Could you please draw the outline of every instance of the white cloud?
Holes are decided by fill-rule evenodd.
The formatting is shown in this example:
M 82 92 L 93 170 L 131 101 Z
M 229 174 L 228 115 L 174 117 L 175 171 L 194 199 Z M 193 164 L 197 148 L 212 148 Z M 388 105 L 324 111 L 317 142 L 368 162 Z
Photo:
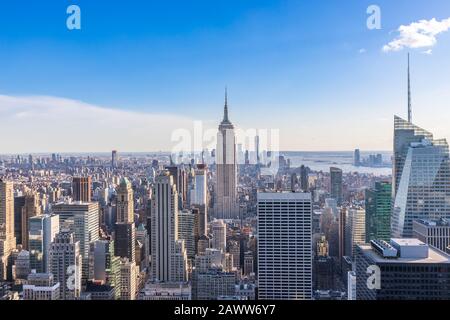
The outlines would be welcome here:
M 361 48 L 359 51 L 360 54 L 363 54 L 367 52 L 368 51 L 364 48 Z
M 194 119 L 176 115 L 163 114 L 128 111 L 117 109 L 101 107 L 74 100 L 45 96 L 14 96 L 0 95 L 0 154 L 9 153 L 42 152 L 97 152 L 115 149 L 126 151 L 169 151 L 175 143 L 171 141 L 171 136 L 174 131 L 181 128 L 192 130 Z
M 434 18 L 430 20 L 421 20 L 417 22 L 414 22 L 408 25 L 402 25 L 398 28 L 399 36 L 383 47 L 383 51 L 386 52 L 399 51 L 405 48 L 410 48 L 414 49 L 421 48 L 430 48 L 436 45 L 437 41 L 436 36 L 450 29 L 450 18 L 439 21 Z

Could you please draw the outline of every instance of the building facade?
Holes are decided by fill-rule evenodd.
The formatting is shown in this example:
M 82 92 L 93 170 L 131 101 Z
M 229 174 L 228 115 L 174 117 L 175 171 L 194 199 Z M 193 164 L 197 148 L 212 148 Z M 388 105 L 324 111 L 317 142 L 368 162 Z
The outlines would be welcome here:
M 257 227 L 258 233 L 258 260 L 257 264 L 258 274 L 258 299 L 263 300 L 308 300 L 312 298 L 312 202 L 310 193 L 258 193 L 257 205 L 258 223 Z

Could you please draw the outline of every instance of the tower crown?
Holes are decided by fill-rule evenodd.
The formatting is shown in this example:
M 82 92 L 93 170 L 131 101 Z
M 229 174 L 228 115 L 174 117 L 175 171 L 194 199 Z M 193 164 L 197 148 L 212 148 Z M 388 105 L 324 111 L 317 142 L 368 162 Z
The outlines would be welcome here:
M 224 110 L 224 114 L 223 119 L 220 125 L 222 127 L 233 127 L 233 126 L 230 120 L 229 121 L 228 112 L 228 103 L 227 92 L 227 88 L 225 88 L 225 97 Z

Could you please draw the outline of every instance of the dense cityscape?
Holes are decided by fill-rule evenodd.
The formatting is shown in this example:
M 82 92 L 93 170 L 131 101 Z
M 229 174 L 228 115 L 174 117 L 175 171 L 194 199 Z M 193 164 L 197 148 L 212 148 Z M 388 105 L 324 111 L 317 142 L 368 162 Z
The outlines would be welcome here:
M 408 102 L 408 121 L 395 115 L 392 159 L 383 159 L 382 154 L 370 154 L 364 159 L 359 149 L 354 150 L 353 168 L 369 167 L 378 168 L 392 162 L 393 175 L 348 172 L 331 165 L 329 171 L 315 170 L 305 165 L 293 166 L 290 159 L 281 152 L 260 149 L 260 138 L 255 136 L 252 150 L 244 150 L 242 145 L 236 145 L 235 128 L 229 117 L 227 95 L 218 130 L 216 149 L 191 154 L 191 161 L 179 163 L 177 155 L 169 153 L 139 154 L 122 154 L 115 150 L 109 155 L 10 155 L 0 157 L 0 273 L 1 277 L 0 298 L 7 300 L 328 300 L 450 299 L 450 200 L 450 165 L 447 141 L 434 139 L 432 134 L 414 125 L 411 118 L 411 104 Z
M 450 301 L 450 200 L 449 101 L 450 1 L 365 0 L 333 1 L 260 0 L 194 1 L 55 1 L 28 0 L 26 5 L 4 0 L 0 5 L 0 306 L 12 306 L 15 317 L 28 310 L 32 315 L 90 317 L 89 305 L 105 320 L 122 311 L 126 315 L 178 319 L 239 317 L 275 319 L 300 316 L 330 312 L 334 318 L 342 307 L 351 306 L 344 316 L 369 314 L 377 318 L 390 314 L 380 301 L 400 309 L 404 318 L 423 305 L 417 302 L 402 306 L 403 301 Z M 63 312 L 56 312 L 56 305 L 63 305 Z M 355 313 L 354 305 L 366 308 Z

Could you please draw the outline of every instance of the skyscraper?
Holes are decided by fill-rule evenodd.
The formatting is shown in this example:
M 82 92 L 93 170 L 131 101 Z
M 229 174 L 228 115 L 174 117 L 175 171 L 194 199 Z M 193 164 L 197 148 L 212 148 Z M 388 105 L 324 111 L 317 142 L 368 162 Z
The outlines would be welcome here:
M 111 167 L 113 168 L 117 168 L 118 162 L 118 154 L 117 150 L 113 150 L 112 152 L 111 159 Z
M 120 263 L 120 300 L 135 300 L 137 291 L 137 284 L 138 268 L 134 262 L 130 262 L 127 258 L 123 258 Z
M 207 205 L 207 191 L 208 193 L 207 184 L 207 173 L 208 171 L 206 165 L 200 164 L 196 166 L 198 167 L 195 171 L 195 183 L 194 196 L 191 200 L 191 205 Z
M 392 237 L 412 237 L 412 224 L 415 219 L 427 219 L 450 218 L 450 173 L 449 148 L 446 139 L 438 140 L 434 139 L 432 134 L 396 116 L 395 120 L 394 141 L 394 153 L 393 184 L 394 205 L 392 213 L 391 226 Z
M 25 201 L 24 205 L 22 209 L 22 215 L 21 219 L 22 225 L 22 237 L 21 235 L 22 243 L 22 247 L 26 250 L 28 250 L 28 245 L 29 239 L 28 241 L 29 229 L 29 219 L 33 217 L 41 215 L 41 208 L 39 202 L 39 198 L 37 193 L 33 191 L 28 191 L 25 195 Z
M 347 210 L 346 224 L 345 229 L 345 252 L 347 256 L 354 258 L 356 251 L 356 246 L 359 244 L 364 244 L 366 241 L 366 235 L 365 231 L 366 225 L 365 220 L 366 216 L 365 209 L 357 207 L 352 207 Z
M 117 211 L 116 218 L 118 223 L 123 223 L 134 222 L 134 209 L 133 190 L 131 184 L 127 178 L 121 178 L 119 186 L 116 191 L 117 195 L 116 200 L 116 213 Z
M 217 138 L 216 159 L 216 182 L 214 208 L 214 216 L 219 219 L 235 219 L 239 218 L 239 206 L 237 200 L 237 190 L 236 186 L 237 182 L 236 142 L 234 127 L 228 117 L 227 93 L 225 93 L 224 118 L 222 122 L 220 123 Z
M 260 156 L 260 139 L 258 135 L 256 135 L 255 138 L 255 152 L 256 160 L 256 164 L 260 164 L 261 163 Z
M 339 207 L 342 203 L 343 197 L 342 181 L 342 177 L 343 173 L 341 169 L 333 167 L 331 167 L 330 170 L 330 187 L 331 197 L 335 199 L 336 199 L 338 205 Z
M 308 192 L 309 190 L 308 171 L 308 170 L 303 164 L 300 168 L 300 187 L 303 192 Z
M 136 245 L 136 228 L 133 222 L 126 223 L 125 221 L 121 223 L 116 223 L 115 228 L 115 233 L 114 242 L 115 252 L 116 256 L 123 258 L 127 258 L 131 262 L 135 261 Z
M 178 237 L 180 240 L 184 240 L 187 254 L 188 258 L 192 260 L 195 258 L 196 251 L 195 238 L 195 216 L 192 211 L 188 210 L 178 211 Z
M 152 273 L 154 281 L 169 282 L 183 281 L 186 270 L 179 269 L 180 264 L 178 260 L 183 257 L 184 240 L 178 240 L 178 201 L 177 190 L 172 177 L 168 171 L 163 171 L 160 175 L 156 177 L 154 185 L 151 218 L 151 237 Z
M 73 197 L 74 201 L 89 202 L 91 202 L 91 197 L 92 181 L 90 176 L 86 176 L 88 177 L 73 177 L 72 184 L 73 193 Z
M 173 178 L 173 181 L 176 187 L 178 195 L 178 205 L 179 209 L 183 208 L 187 199 L 187 178 L 186 171 L 182 167 L 171 164 L 170 166 L 166 166 L 165 169 L 169 171 Z
M 226 223 L 222 220 L 215 220 L 211 222 L 212 243 L 212 248 L 220 250 L 225 253 L 226 251 L 226 233 L 227 229 Z
M 60 203 L 53 206 L 53 212 L 59 215 L 60 225 L 60 230 L 67 229 L 73 232 L 74 242 L 79 241 L 79 249 L 83 259 L 83 268 L 82 270 L 83 282 L 87 281 L 89 270 L 88 271 L 89 259 L 89 249 L 90 243 L 99 239 L 100 233 L 99 223 L 100 217 L 99 206 L 98 202 L 92 203 L 75 202 L 77 203 Z
M 6 280 L 7 274 L 8 264 L 8 260 L 10 255 L 12 251 L 16 246 L 16 239 L 14 235 L 14 204 L 13 183 L 0 178 L 0 280 Z
M 299 300 L 312 299 L 312 205 L 311 194 L 307 193 L 258 193 L 257 204 L 258 224 L 257 228 L 258 232 L 258 281 L 259 285 L 258 296 L 259 300 Z
M 359 149 L 355 149 L 354 154 L 354 166 L 360 166 L 361 164 L 361 158 L 360 151 Z
M 450 221 L 442 218 L 437 220 L 429 220 L 421 219 L 413 221 L 413 236 L 419 240 L 436 248 L 442 251 L 442 252 L 446 252 L 446 250 L 450 244 Z
M 100 281 L 115 288 L 115 297 L 118 298 L 120 293 L 120 267 L 121 259 L 115 255 L 113 241 L 103 240 L 98 240 L 90 244 L 89 267 L 89 279 L 96 281 Z
M 30 253 L 30 266 L 32 270 L 36 270 L 37 273 L 44 273 L 49 272 L 48 269 L 49 252 L 51 244 L 59 230 L 59 215 L 51 215 L 45 214 L 29 218 L 29 224 L 28 249 Z
M 390 238 L 390 230 L 392 199 L 392 184 L 389 182 L 376 182 L 374 189 L 366 189 L 365 194 L 366 226 L 366 242 L 368 243 L 372 240 L 383 240 L 388 241 Z
M 416 239 L 391 239 L 390 243 L 372 240 L 370 245 L 358 245 L 356 259 L 356 292 L 357 300 L 450 300 L 450 258 L 447 254 L 427 245 Z M 379 289 L 371 288 L 368 284 L 374 284 L 371 273 L 367 272 L 369 267 L 377 266 L 380 270 Z
M 68 230 L 63 230 L 56 235 L 50 247 L 49 254 L 49 270 L 53 275 L 55 279 L 60 285 L 60 298 L 63 300 L 71 300 L 79 297 L 81 292 L 82 260 L 82 256 L 80 250 L 80 242 L 74 240 L 74 234 Z

